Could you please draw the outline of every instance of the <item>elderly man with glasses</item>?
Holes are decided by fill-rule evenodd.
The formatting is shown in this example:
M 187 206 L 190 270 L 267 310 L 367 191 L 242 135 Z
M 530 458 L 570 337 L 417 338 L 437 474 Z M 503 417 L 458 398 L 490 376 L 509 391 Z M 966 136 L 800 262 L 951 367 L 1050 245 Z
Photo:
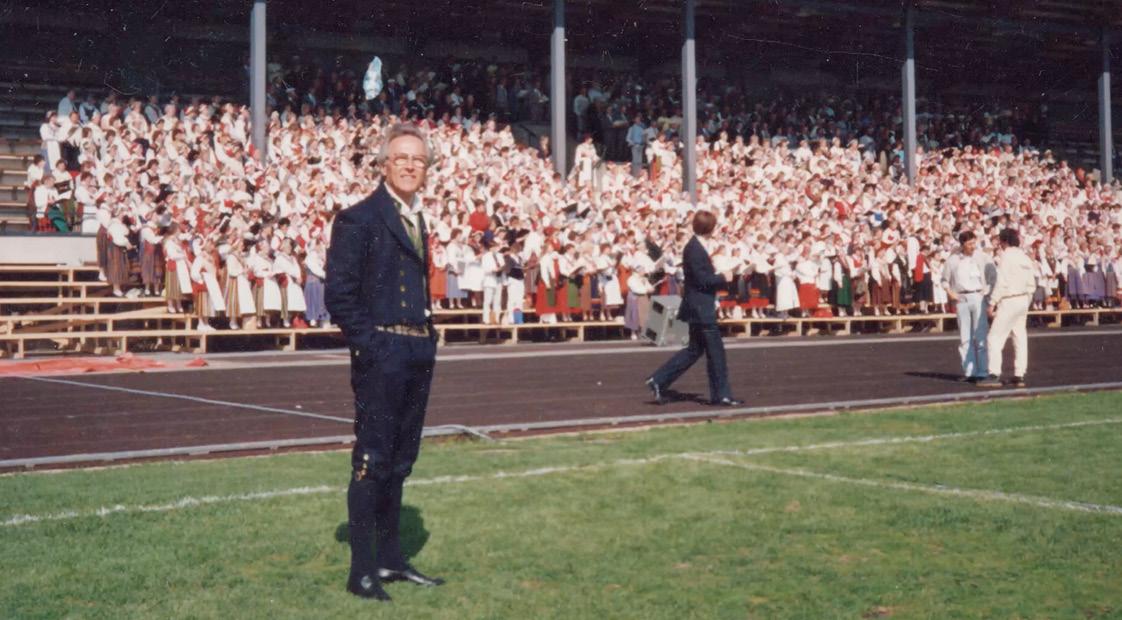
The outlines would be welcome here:
M 351 382 L 355 397 L 355 443 L 352 453 L 352 473 L 347 496 L 351 560 L 348 590 L 359 597 L 389 600 L 381 582 L 406 581 L 425 586 L 441 585 L 442 580 L 425 576 L 409 565 L 401 548 L 399 525 L 404 482 L 417 458 L 435 362 L 436 343 L 427 284 L 427 234 L 420 210 L 420 194 L 432 156 L 426 134 L 415 126 L 398 123 L 387 129 L 379 159 L 384 168 L 382 184 L 372 195 L 337 214 L 326 264 L 325 300 L 328 311 L 343 333 L 351 353 Z M 374 542 L 377 556 L 370 551 Z

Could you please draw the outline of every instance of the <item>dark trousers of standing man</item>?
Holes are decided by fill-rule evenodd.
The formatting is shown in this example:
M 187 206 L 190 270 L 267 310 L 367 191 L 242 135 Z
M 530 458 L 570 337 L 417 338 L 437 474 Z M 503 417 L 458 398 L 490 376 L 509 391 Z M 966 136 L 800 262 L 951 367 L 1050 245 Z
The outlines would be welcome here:
M 677 353 L 654 373 L 652 379 L 661 389 L 667 389 L 696 362 L 700 359 L 703 354 L 707 357 L 707 369 L 710 400 L 715 401 L 732 397 L 728 377 L 725 352 L 719 329 L 717 324 L 689 323 L 689 345 Z
M 403 570 L 407 565 L 400 543 L 400 516 L 404 481 L 409 476 L 418 454 L 435 362 L 436 343 L 434 338 L 376 331 L 373 346 L 369 349 L 352 354 L 352 385 L 355 395 L 355 427 L 356 441 L 352 454 L 353 473 L 348 492 L 348 507 L 352 574 L 374 574 L 377 569 Z M 376 549 L 376 560 L 371 552 L 372 534 Z

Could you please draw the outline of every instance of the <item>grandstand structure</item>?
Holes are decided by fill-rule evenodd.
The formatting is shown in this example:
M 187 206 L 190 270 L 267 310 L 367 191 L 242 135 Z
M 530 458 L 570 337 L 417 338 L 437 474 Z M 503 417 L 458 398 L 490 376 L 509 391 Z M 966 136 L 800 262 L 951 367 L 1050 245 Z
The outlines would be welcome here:
M 0 29 L 12 46 L 0 66 L 0 236 L 0 243 L 12 243 L 26 230 L 26 167 L 40 148 L 38 126 L 68 90 L 210 97 L 249 102 L 263 116 L 265 61 L 297 54 L 324 59 L 337 58 L 360 67 L 375 53 L 387 59 L 468 56 L 550 69 L 551 125 L 525 128 L 524 136 L 552 132 L 554 144 L 571 144 L 554 151 L 556 169 L 566 171 L 573 138 L 566 108 L 573 95 L 569 70 L 612 70 L 682 77 L 686 144 L 696 133 L 696 81 L 745 78 L 762 92 L 786 89 L 892 92 L 904 100 L 904 134 L 914 147 L 916 100 L 945 93 L 980 102 L 1026 100 L 1049 107 L 1049 122 L 1037 140 L 1064 158 L 1109 180 L 1119 132 L 1109 119 L 1118 118 L 1122 87 L 1110 80 L 1111 60 L 1119 51 L 1122 3 L 1112 0 L 1051 0 L 1027 3 L 978 3 L 962 0 L 772 2 L 765 0 L 554 0 L 466 3 L 443 0 L 418 6 L 400 3 L 335 2 L 313 10 L 295 1 L 135 2 L 124 12 L 108 0 L 73 4 L 50 0 L 11 4 L 0 17 Z M 54 265 L 46 254 L 38 265 L 0 265 L 0 353 L 17 357 L 44 350 L 109 352 L 161 348 L 204 351 L 251 339 L 287 348 L 337 338 L 337 329 L 282 328 L 240 332 L 201 332 L 191 316 L 167 313 L 162 298 L 115 298 L 90 266 Z M 949 328 L 954 317 L 948 314 L 784 319 L 760 318 L 727 319 L 726 328 L 737 335 L 835 333 Z M 622 336 L 620 324 L 608 322 L 482 326 L 477 311 L 438 311 L 438 330 L 445 341 L 612 338 Z M 1118 321 L 1117 309 L 1037 311 L 1038 320 L 1051 326 Z M 694 189 L 692 149 L 685 150 L 687 188 Z

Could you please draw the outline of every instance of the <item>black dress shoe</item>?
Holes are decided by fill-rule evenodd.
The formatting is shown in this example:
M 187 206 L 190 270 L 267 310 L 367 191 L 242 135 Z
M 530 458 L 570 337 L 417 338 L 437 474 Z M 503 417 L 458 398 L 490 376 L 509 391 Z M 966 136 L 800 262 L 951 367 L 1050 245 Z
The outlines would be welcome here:
M 718 400 L 713 400 L 709 401 L 709 405 L 720 406 L 736 407 L 744 405 L 744 401 L 734 398 L 730 397 L 726 397 Z
M 402 570 L 378 569 L 378 576 L 383 582 L 404 581 L 408 581 L 418 585 L 431 587 L 436 586 L 443 585 L 446 580 L 439 578 L 429 577 L 417 571 L 411 567 L 407 567 Z
M 353 575 L 348 579 L 347 590 L 351 593 L 359 597 L 372 599 L 380 601 L 390 601 L 391 597 L 385 591 L 382 587 L 379 579 L 369 574 Z
M 1008 385 L 1013 388 L 1025 388 L 1027 384 L 1026 383 L 1024 377 L 1014 376 Z
M 662 392 L 662 388 L 655 382 L 653 378 L 650 378 L 645 381 L 645 385 L 650 389 L 654 397 L 655 403 L 661 405 L 665 402 Z

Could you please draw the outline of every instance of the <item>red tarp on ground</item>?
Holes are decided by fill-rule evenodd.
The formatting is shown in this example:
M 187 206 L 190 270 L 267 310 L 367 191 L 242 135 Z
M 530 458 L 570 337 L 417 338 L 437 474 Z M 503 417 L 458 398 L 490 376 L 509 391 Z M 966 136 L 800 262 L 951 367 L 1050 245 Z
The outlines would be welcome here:
M 203 358 L 196 358 L 188 362 L 169 364 L 151 358 L 137 357 L 131 354 L 124 354 L 114 358 L 102 357 L 69 357 L 45 360 L 0 363 L 0 376 L 23 375 L 72 374 L 96 372 L 127 371 L 141 372 L 145 370 L 181 367 L 204 367 L 208 365 Z

